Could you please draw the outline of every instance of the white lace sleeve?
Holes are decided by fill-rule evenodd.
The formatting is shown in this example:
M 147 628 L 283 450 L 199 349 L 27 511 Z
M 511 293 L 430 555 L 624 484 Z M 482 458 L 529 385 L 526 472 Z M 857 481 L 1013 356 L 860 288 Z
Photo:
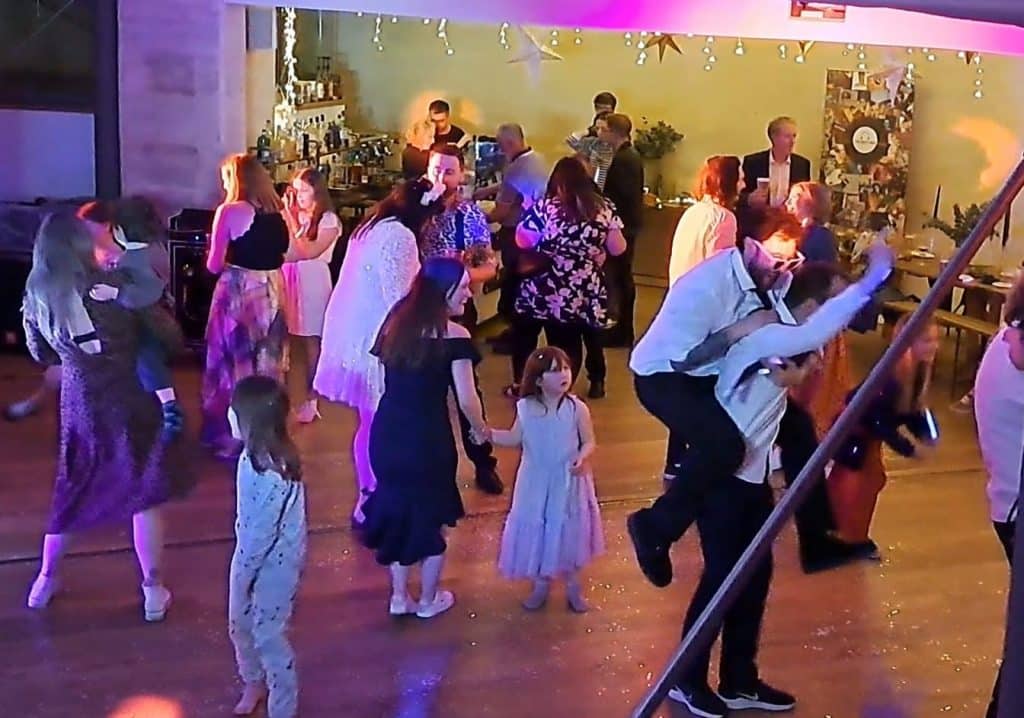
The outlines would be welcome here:
M 378 265 L 381 291 L 387 306 L 391 307 L 407 294 L 415 277 L 420 270 L 419 252 L 415 236 L 410 230 L 396 222 L 389 222 L 389 236 L 385 238 L 385 244 L 382 250 L 381 260 Z

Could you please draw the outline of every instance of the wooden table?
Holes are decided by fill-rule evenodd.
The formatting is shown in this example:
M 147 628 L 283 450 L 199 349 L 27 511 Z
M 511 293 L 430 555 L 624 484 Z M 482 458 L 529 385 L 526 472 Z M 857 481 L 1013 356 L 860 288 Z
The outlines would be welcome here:
M 965 315 L 996 323 L 1000 322 L 1003 303 L 1010 292 L 1009 288 L 997 287 L 978 278 L 972 282 L 965 282 L 958 278 L 954 286 L 964 291 L 962 303 Z M 928 279 L 932 285 L 943 269 L 943 262 L 937 258 L 920 258 L 909 256 L 898 259 L 894 268 L 896 272 Z M 973 268 L 974 276 L 983 275 L 1000 277 L 1000 281 L 1008 281 L 995 267 L 979 265 Z

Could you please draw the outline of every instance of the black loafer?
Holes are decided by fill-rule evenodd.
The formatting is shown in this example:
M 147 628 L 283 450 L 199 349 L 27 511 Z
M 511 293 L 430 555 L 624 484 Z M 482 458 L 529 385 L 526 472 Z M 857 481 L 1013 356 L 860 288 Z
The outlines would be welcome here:
M 654 542 L 644 530 L 641 524 L 641 512 L 636 512 L 627 517 L 627 529 L 634 548 L 639 566 L 647 579 L 654 585 L 660 588 L 667 587 L 673 581 L 673 570 L 667 546 L 661 546 Z

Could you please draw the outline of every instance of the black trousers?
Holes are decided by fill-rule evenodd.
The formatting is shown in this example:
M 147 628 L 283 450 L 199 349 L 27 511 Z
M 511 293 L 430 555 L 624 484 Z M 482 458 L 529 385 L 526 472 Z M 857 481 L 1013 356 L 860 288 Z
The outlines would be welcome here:
M 502 267 L 500 281 L 500 290 L 497 313 L 512 326 L 516 318 L 514 304 L 522 278 L 516 270 L 521 252 L 515 242 L 515 228 L 502 227 L 496 234 L 496 244 L 501 257 Z
M 734 475 L 745 457 L 745 443 L 740 432 L 713 394 L 717 377 L 694 377 L 674 372 L 635 378 L 637 395 L 642 405 L 669 429 L 668 460 L 676 477 L 667 490 L 643 516 L 643 521 L 663 542 L 676 542 L 693 522 L 699 503 L 713 481 Z M 789 401 L 781 425 L 778 439 L 787 484 L 795 479 L 816 449 L 818 444 L 812 417 L 795 402 Z M 805 502 L 796 513 L 795 520 L 801 551 L 810 556 L 835 524 L 825 484 L 822 476 Z
M 583 336 L 583 342 L 586 354 L 584 364 L 589 382 L 605 381 L 607 374 L 607 368 L 604 350 L 604 334 L 605 330 L 589 326 L 584 329 Z
M 640 512 L 639 519 L 661 543 L 675 543 L 696 519 L 698 510 L 709 490 L 719 483 L 732 478 L 744 460 L 745 442 L 737 427 L 719 403 L 714 393 L 717 376 L 697 377 L 679 373 L 668 372 L 636 377 L 634 383 L 638 399 L 645 409 L 659 419 L 679 441 L 688 447 L 677 477 L 651 507 Z
M 562 349 L 569 356 L 574 382 L 578 375 L 583 361 L 583 346 L 585 333 L 588 329 L 583 325 L 537 320 L 519 315 L 514 323 L 512 363 L 513 379 L 516 384 L 520 383 L 526 363 L 531 353 L 537 348 L 541 331 L 545 333 L 548 345 Z
M 781 451 L 781 461 L 787 487 L 795 480 L 818 447 L 817 435 L 813 420 L 809 413 L 796 402 L 788 399 L 786 411 L 781 422 L 777 443 Z M 805 554 L 814 550 L 823 537 L 836 528 L 835 521 L 822 470 L 813 489 L 804 503 L 795 513 L 795 522 L 801 551 Z
M 636 298 L 636 288 L 633 273 L 633 242 L 627 237 L 628 247 L 625 253 L 617 257 L 609 256 L 604 267 L 606 280 L 608 284 L 609 299 L 611 315 L 618 323 L 608 333 L 610 345 L 632 345 L 635 338 L 634 317 Z
M 1013 560 L 1015 533 L 1015 521 L 1011 521 L 1003 523 L 994 522 L 993 526 L 1003 548 L 1009 564 L 1012 568 Z M 986 714 L 986 718 L 996 718 L 998 711 L 998 703 L 1001 684 L 1002 668 L 1001 666 L 995 682 L 991 699 Z
M 684 635 L 691 628 L 735 565 L 773 509 L 772 489 L 767 483 L 753 484 L 734 477 L 717 481 L 709 490 L 699 510 L 697 521 L 704 563 L 704 569 L 687 612 L 684 627 Z M 757 656 L 761 630 L 773 569 L 770 553 L 758 566 L 749 583 L 726 614 L 721 629 L 720 684 L 733 690 L 748 690 L 757 686 L 758 679 Z M 699 656 L 680 682 L 683 687 L 706 685 L 711 653 L 710 648 Z
M 476 444 L 470 436 L 471 428 L 470 422 L 463 412 L 461 407 L 456 400 L 456 405 L 464 449 L 467 456 L 475 468 L 477 474 L 493 471 L 497 465 L 497 460 L 493 455 L 493 447 L 491 443 Z M 474 368 L 474 383 L 477 394 L 483 407 L 483 398 L 480 390 L 478 377 Z

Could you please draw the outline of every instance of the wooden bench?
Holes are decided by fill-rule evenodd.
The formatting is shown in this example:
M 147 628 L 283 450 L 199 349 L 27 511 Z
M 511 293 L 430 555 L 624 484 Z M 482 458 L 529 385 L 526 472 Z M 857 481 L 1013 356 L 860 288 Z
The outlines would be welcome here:
M 961 345 L 961 339 L 964 332 L 988 339 L 992 338 L 1000 330 L 998 325 L 984 320 L 955 313 L 947 310 L 938 309 L 933 312 L 933 318 L 938 325 L 953 330 L 956 334 L 953 364 L 953 372 L 951 384 L 951 394 L 955 399 L 959 367 L 959 357 Z M 910 314 L 918 308 L 919 303 L 907 300 L 891 300 L 883 303 L 883 309 L 901 315 Z

